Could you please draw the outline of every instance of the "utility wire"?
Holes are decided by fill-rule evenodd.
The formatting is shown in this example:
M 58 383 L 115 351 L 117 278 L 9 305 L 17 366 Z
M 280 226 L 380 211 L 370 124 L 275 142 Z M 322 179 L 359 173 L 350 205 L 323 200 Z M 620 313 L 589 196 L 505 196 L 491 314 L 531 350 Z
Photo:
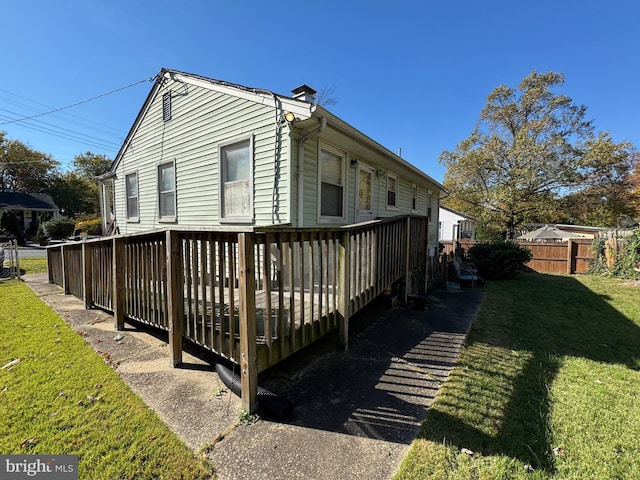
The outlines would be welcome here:
M 29 116 L 27 116 L 0 123 L 0 126 L 3 125 L 15 123 L 51 114 L 74 107 L 106 96 L 132 87 L 145 82 L 154 80 L 156 76 L 147 78 L 133 83 L 104 93 L 87 99 L 79 102 L 74 103 L 69 105 L 45 112 Z

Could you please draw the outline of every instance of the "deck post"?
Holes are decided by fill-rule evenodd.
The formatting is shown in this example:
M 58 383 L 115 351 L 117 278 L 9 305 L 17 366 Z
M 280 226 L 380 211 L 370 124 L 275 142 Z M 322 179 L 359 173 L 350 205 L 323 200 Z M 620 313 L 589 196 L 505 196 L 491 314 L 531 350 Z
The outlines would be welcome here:
M 124 327 L 124 277 L 125 273 L 124 268 L 124 243 L 123 239 L 117 238 L 113 238 L 112 245 L 112 303 L 115 326 L 115 330 L 122 330 Z
M 61 255 L 62 277 L 62 284 L 61 286 L 63 290 L 64 294 L 69 294 L 70 292 L 68 276 L 69 274 L 68 270 L 67 251 L 63 243 L 60 248 L 61 248 Z
M 258 375 L 257 352 L 256 312 L 255 305 L 255 270 L 254 255 L 255 233 L 238 233 L 239 257 L 239 272 L 240 304 L 239 309 L 240 349 L 241 397 L 243 410 L 251 414 L 257 407 L 257 392 L 258 388 L 257 381 Z
M 172 230 L 166 230 L 166 264 L 168 307 L 169 345 L 171 366 L 176 367 L 182 363 L 182 345 L 183 325 L 184 307 L 183 303 L 184 289 L 183 270 L 181 250 L 181 241 L 176 231 Z
M 50 284 L 54 284 L 53 264 L 52 257 L 52 248 L 48 247 L 46 249 L 46 253 L 48 269 L 48 280 Z
M 92 277 L 93 277 L 90 247 L 87 244 L 85 240 L 82 244 L 82 256 L 83 278 L 83 290 L 85 306 L 86 309 L 90 308 L 93 304 L 92 291 L 93 291 L 92 282 Z
M 338 322 L 340 346 L 346 351 L 348 350 L 349 332 L 350 281 L 350 258 L 351 254 L 350 237 L 350 231 L 345 231 L 339 238 L 338 263 Z
M 401 282 L 399 293 L 399 299 L 401 304 L 406 306 L 408 299 L 408 293 L 410 278 L 410 259 L 411 237 L 411 216 L 406 216 L 403 221 L 402 227 L 401 246 L 401 265 L 403 278 Z M 418 241 L 418 238 L 413 240 Z

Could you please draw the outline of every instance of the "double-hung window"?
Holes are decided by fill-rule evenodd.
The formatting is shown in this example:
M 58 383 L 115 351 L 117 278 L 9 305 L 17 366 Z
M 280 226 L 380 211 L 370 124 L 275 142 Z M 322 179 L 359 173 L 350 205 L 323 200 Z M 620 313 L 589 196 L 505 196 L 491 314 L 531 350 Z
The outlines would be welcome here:
M 398 176 L 394 174 L 389 172 L 387 175 L 387 208 L 393 209 L 397 209 L 398 205 Z
M 135 222 L 139 221 L 139 208 L 138 185 L 138 174 L 136 172 L 125 175 L 126 201 L 126 217 L 127 221 Z
M 160 221 L 176 221 L 176 195 L 175 166 L 175 162 L 172 161 L 158 165 L 158 193 L 159 215 Z
M 253 161 L 253 137 L 232 141 L 231 143 L 221 144 L 219 151 L 220 165 L 221 170 L 220 175 L 220 218 L 231 221 L 251 221 L 253 217 L 253 187 L 252 183 Z
M 345 202 L 346 196 L 345 179 L 346 175 L 345 171 L 346 157 L 346 153 L 327 145 L 322 145 L 320 149 L 319 158 L 319 219 L 335 219 L 343 220 L 345 217 Z

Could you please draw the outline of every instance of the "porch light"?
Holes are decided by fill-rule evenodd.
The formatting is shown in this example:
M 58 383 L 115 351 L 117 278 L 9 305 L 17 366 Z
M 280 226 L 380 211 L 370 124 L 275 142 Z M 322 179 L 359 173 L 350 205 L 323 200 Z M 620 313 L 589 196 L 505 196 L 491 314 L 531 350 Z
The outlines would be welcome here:
M 296 118 L 294 113 L 290 112 L 286 112 L 285 115 L 285 120 L 290 123 L 294 122 Z

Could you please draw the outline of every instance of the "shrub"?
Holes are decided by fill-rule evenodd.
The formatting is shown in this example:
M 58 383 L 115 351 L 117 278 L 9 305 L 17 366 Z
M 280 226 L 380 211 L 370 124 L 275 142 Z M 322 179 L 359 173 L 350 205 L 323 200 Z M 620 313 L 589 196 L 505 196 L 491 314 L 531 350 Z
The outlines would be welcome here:
M 17 241 L 19 245 L 25 245 L 25 241 L 23 233 L 21 228 L 20 223 L 15 213 L 10 211 L 5 211 L 2 215 L 0 219 L 0 229 L 4 231 L 6 236 L 13 236 Z
M 90 235 L 102 235 L 102 221 L 100 217 L 79 221 L 75 225 L 75 229 L 83 234 Z
M 60 239 L 68 237 L 72 235 L 75 227 L 75 222 L 71 219 L 64 217 L 60 217 L 55 219 L 50 220 L 42 224 L 43 234 L 48 237 L 54 239 Z
M 475 265 L 478 270 L 480 275 L 489 280 L 500 280 L 513 278 L 518 271 L 525 270 L 525 263 L 531 260 L 532 254 L 530 250 L 516 243 L 501 240 L 484 243 L 480 243 L 475 245 L 469 249 L 469 255 L 470 259 Z

